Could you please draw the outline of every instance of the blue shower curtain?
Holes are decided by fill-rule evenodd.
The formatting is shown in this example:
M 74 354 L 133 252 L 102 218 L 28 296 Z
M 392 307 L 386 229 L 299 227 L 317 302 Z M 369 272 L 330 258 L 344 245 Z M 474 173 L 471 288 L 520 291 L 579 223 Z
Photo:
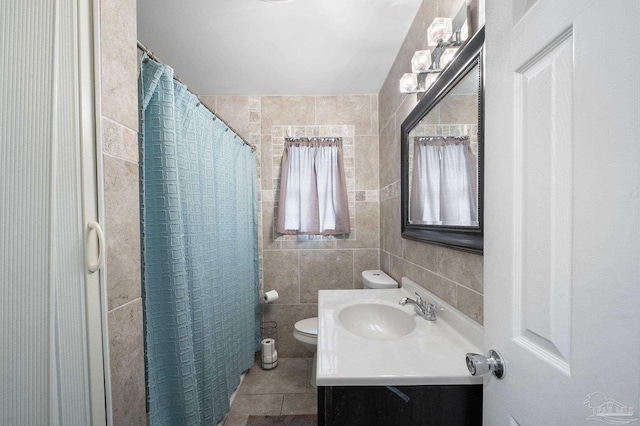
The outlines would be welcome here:
M 227 126 L 208 111 L 186 87 L 173 79 L 173 69 L 144 57 L 141 66 L 141 187 L 145 334 L 149 413 L 151 425 L 214 425 L 229 411 L 229 397 L 239 383 L 241 373 L 253 365 L 255 352 L 259 347 L 259 324 L 256 156 Z

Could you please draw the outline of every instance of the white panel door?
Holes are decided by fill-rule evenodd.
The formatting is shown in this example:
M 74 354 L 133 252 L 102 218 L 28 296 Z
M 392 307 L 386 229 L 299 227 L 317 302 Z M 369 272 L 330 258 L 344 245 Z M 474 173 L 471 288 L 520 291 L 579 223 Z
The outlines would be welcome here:
M 485 311 L 486 350 L 496 349 L 507 362 L 507 376 L 501 381 L 490 375 L 484 381 L 484 424 L 489 425 L 540 425 L 625 424 L 638 422 L 640 406 L 640 155 L 640 1 L 634 0 L 487 0 L 486 7 Z
M 36 0 L 2 0 L 0 5 L 0 326 L 0 425 L 72 425 L 105 424 L 106 417 L 102 347 L 100 289 L 99 273 L 89 274 L 85 265 L 85 245 L 89 245 L 90 261 L 94 262 L 96 241 L 86 226 L 86 222 L 96 220 L 97 206 L 93 55 L 91 31 L 92 8 L 90 1 Z

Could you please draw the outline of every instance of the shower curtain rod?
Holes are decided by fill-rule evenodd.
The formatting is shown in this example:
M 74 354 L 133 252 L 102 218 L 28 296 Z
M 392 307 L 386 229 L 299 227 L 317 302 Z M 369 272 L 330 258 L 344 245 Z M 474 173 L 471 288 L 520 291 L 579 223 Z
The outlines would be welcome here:
M 340 137 L 286 137 L 285 140 L 288 141 L 296 142 L 303 141 L 312 141 L 329 142 L 333 142 L 340 141 L 343 139 Z
M 246 145 L 250 147 L 252 151 L 256 152 L 256 147 L 247 142 L 231 125 L 220 117 L 210 108 L 202 102 L 200 101 L 199 96 L 189 89 L 190 94 L 191 93 L 197 97 L 200 106 L 201 105 L 206 109 L 213 114 L 214 118 L 215 119 L 219 120 L 224 124 Z M 146 53 L 149 58 L 159 63 L 163 63 L 155 54 L 142 43 L 139 41 L 137 41 L 137 48 L 143 52 Z M 187 86 L 174 72 L 174 79 L 184 85 Z

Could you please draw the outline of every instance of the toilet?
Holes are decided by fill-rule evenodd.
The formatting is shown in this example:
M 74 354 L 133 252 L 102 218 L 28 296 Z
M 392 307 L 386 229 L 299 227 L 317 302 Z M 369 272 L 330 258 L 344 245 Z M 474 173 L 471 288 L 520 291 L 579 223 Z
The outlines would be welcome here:
M 314 317 L 301 320 L 295 323 L 293 333 L 293 337 L 306 349 L 314 353 L 314 357 L 310 384 L 314 387 L 316 387 L 315 381 L 316 377 L 316 359 L 318 328 L 318 318 Z M 389 289 L 398 288 L 398 282 L 381 270 L 366 270 L 361 273 L 364 289 Z

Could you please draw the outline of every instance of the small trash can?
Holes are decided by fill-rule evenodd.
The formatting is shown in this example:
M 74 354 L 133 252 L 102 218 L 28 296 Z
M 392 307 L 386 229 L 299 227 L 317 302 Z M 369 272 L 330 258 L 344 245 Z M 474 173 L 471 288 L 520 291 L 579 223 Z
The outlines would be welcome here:
M 273 369 L 277 367 L 278 359 L 276 341 L 277 343 L 277 322 L 273 321 L 266 321 L 261 324 L 261 367 L 262 369 L 267 370 Z

